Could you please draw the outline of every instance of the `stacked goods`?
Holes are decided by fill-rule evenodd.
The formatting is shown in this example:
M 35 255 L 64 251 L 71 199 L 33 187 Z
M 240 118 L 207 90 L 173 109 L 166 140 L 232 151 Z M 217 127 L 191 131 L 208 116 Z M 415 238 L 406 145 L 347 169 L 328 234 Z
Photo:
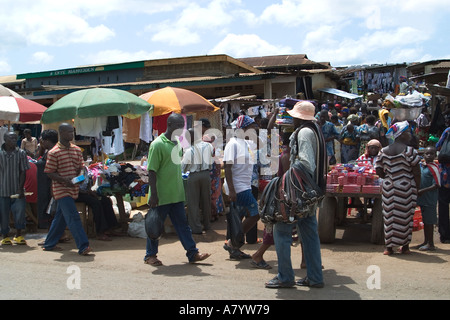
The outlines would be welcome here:
M 374 169 L 371 165 L 359 166 L 351 164 L 338 164 L 327 174 L 327 192 L 336 193 L 355 193 L 372 194 L 381 193 L 380 179 L 376 174 Z
M 403 120 L 413 121 L 417 119 L 421 113 L 423 106 L 430 100 L 430 96 L 426 96 L 416 91 L 412 93 L 407 95 L 399 95 L 394 98 L 393 96 L 389 95 L 385 98 L 383 105 L 386 109 L 389 109 L 394 118 L 399 121 L 405 121 Z
M 293 119 L 287 112 L 287 108 L 285 107 L 280 107 L 279 110 L 279 112 L 276 119 L 276 124 L 279 125 L 293 125 Z

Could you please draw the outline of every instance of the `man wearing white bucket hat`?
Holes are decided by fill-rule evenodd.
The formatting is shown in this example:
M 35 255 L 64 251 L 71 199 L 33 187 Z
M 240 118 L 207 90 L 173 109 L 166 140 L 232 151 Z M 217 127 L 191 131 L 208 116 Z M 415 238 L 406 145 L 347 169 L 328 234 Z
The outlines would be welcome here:
M 265 284 L 267 288 L 278 288 L 291 287 L 295 285 L 322 288 L 324 285 L 323 281 L 322 266 L 320 248 L 320 241 L 318 233 L 318 225 L 316 216 L 317 204 L 314 204 L 304 216 L 291 223 L 279 222 L 275 224 L 273 229 L 275 246 L 278 259 L 278 273 L 276 277 Z M 293 109 L 287 112 L 294 118 L 294 125 L 296 130 L 291 136 L 291 158 L 290 156 L 291 167 L 296 166 L 303 167 L 306 172 L 310 174 L 314 181 L 321 189 L 325 189 L 326 183 L 324 178 L 326 174 L 327 166 L 325 143 L 321 130 L 316 122 L 315 115 L 315 108 L 313 104 L 307 101 L 303 101 L 296 104 Z M 292 267 L 291 256 L 292 232 L 294 226 L 297 226 L 302 241 L 307 270 L 307 276 L 295 282 L 295 275 Z

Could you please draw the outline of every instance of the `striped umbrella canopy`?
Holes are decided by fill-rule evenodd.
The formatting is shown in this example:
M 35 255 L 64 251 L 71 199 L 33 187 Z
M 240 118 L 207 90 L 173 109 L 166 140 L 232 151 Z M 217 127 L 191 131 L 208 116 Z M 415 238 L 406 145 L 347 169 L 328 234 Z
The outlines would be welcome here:
M 20 95 L 14 91 L 0 84 L 0 96 L 10 96 L 18 98 L 22 98 L 24 97 Z
M 214 112 L 220 109 L 200 95 L 192 91 L 186 89 L 170 87 L 165 88 L 149 92 L 142 95 L 140 97 L 149 103 L 154 105 L 153 116 L 159 116 L 174 112 L 175 113 L 180 113 L 184 114 L 205 111 L 210 111 Z
M 43 114 L 47 108 L 44 106 L 38 103 L 28 99 L 12 97 L 13 96 L 0 96 L 0 120 L 9 121 L 14 123 L 23 122 L 23 123 L 30 122 L 40 121 Z

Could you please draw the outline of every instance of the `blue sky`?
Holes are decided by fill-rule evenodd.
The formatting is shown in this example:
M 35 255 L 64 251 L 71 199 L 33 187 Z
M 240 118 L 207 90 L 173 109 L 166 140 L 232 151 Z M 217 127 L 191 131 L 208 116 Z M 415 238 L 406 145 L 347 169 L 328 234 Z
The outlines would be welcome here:
M 306 53 L 311 60 L 330 63 L 334 66 L 381 63 L 411 62 L 450 58 L 450 22 L 450 6 L 447 0 L 374 0 L 272 0 L 245 1 L 237 0 L 129 0 L 125 1 L 113 0 L 0 0 L 0 8 L 7 8 L 0 13 L 0 76 L 70 68 L 87 65 L 225 53 L 235 58 L 270 55 Z

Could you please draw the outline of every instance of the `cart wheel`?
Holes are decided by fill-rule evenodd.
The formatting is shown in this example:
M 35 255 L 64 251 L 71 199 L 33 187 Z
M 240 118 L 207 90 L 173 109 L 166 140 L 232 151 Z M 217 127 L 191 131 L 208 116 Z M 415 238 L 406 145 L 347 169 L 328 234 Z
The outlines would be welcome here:
M 372 211 L 372 229 L 371 242 L 374 244 L 384 245 L 384 225 L 383 221 L 382 204 L 382 200 L 380 199 L 375 199 Z
M 336 218 L 336 224 L 340 226 L 344 224 L 345 221 L 347 216 L 348 202 L 348 198 L 346 197 L 338 197 L 337 199 Z
M 336 227 L 336 215 L 337 201 L 335 197 L 326 197 L 323 202 L 322 206 L 319 210 L 318 224 L 318 228 L 319 236 L 321 243 L 332 243 L 335 241 Z

